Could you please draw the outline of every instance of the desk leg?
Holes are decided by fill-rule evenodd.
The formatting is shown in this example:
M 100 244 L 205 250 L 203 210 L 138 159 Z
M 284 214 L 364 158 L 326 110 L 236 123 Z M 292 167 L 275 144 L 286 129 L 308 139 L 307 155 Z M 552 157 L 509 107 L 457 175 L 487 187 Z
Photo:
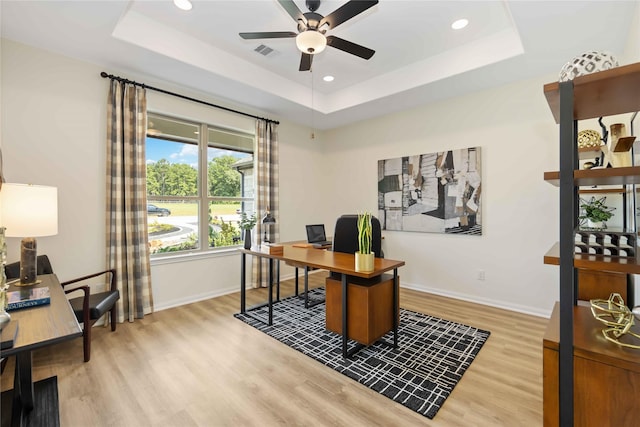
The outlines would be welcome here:
M 298 292 L 299 286 L 299 279 L 298 275 L 299 271 L 298 267 L 295 267 L 295 296 L 298 296 L 299 294 L 299 290 Z
M 268 324 L 270 327 L 273 323 L 273 291 L 272 293 L 273 285 L 273 259 L 269 257 L 268 265 L 269 269 L 268 276 Z
M 345 359 L 348 357 L 348 353 L 347 349 L 348 345 L 348 306 L 348 296 L 347 275 L 343 273 L 342 275 L 342 344 L 343 356 Z
M 32 378 L 32 351 L 24 351 L 16 354 L 16 368 L 15 373 L 18 385 L 18 392 L 23 410 L 31 410 L 34 406 L 34 386 Z M 16 389 L 16 385 L 14 383 L 14 390 Z
M 305 266 L 304 271 L 304 283 L 305 303 L 305 308 L 309 308 L 308 288 L 308 274 L 309 270 L 308 266 Z
M 277 290 L 277 294 L 276 301 L 279 302 L 280 300 L 280 261 L 278 260 L 276 260 L 276 270 Z
M 24 351 L 15 355 L 15 362 L 14 385 L 12 407 L 11 426 L 21 426 L 24 414 L 32 410 L 34 406 L 34 386 L 32 376 L 32 351 Z
M 394 288 L 393 289 L 393 347 L 396 348 L 398 347 L 398 324 L 399 302 L 399 282 L 397 268 L 395 268 L 393 275 L 394 282 L 393 283 Z
M 242 252 L 241 257 L 241 279 L 240 300 L 241 298 L 240 305 L 240 312 L 245 314 L 246 308 L 246 254 Z

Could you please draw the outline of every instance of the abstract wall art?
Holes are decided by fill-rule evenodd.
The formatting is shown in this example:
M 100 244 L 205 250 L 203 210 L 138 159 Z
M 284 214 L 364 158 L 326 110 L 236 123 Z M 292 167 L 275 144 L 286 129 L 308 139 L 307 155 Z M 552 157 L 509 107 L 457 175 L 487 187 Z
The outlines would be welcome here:
M 378 215 L 383 229 L 403 231 L 478 235 L 482 235 L 481 194 L 481 147 L 468 148 L 382 160 L 378 161 Z

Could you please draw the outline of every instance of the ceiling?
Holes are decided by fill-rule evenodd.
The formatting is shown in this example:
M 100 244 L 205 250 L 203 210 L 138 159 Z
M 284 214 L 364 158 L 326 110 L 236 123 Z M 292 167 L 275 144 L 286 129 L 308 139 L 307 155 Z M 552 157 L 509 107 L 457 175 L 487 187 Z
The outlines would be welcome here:
M 260 31 L 296 31 L 296 24 L 276 0 L 193 0 L 192 11 L 179 10 L 169 1 L 22 1 L 0 0 L 1 31 L 2 37 L 100 65 L 107 72 L 130 78 L 141 75 L 211 95 L 222 104 L 279 120 L 286 120 L 321 129 L 328 129 L 421 105 L 438 100 L 505 84 L 510 82 L 557 72 L 572 57 L 589 50 L 606 50 L 619 57 L 624 52 L 634 15 L 639 13 L 640 1 L 459 1 L 385 0 L 327 33 L 376 50 L 375 55 L 368 61 L 330 47 L 314 57 L 312 72 L 299 72 L 300 54 L 293 39 L 243 40 L 237 33 Z M 317 12 L 325 16 L 344 4 L 347 0 L 323 0 Z M 452 21 L 465 17 L 471 22 L 465 29 L 451 30 Z M 261 43 L 274 50 L 267 57 L 254 51 Z M 303 0 L 294 0 L 302 12 L 308 11 Z M 336 79 L 329 84 L 321 78 L 329 73 Z

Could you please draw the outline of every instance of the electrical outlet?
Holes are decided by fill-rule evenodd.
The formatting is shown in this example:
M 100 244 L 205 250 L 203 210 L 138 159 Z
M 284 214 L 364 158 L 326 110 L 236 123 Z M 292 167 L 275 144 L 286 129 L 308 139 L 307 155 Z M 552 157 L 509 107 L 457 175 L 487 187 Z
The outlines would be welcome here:
M 483 270 L 478 270 L 477 279 L 477 280 L 482 281 L 486 280 L 485 279 L 485 271 Z

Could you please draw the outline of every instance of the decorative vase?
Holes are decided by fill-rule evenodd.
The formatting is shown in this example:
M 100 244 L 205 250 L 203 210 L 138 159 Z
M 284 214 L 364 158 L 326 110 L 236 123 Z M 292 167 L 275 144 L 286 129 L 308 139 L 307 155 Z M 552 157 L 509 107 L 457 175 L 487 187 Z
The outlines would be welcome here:
M 583 130 L 578 133 L 577 140 L 579 148 L 599 148 L 602 144 L 601 136 L 599 132 L 595 130 Z
M 594 221 L 587 219 L 587 227 L 591 229 L 595 229 L 599 230 L 604 229 L 606 228 L 606 224 L 602 221 Z
M 0 227 L 0 331 L 4 326 L 4 325 L 10 322 L 11 317 L 6 311 L 7 302 L 6 293 L 8 286 L 6 283 L 7 281 L 5 273 L 6 257 L 6 252 L 5 227 Z
M 244 232 L 244 249 L 251 249 L 252 244 L 251 235 L 251 230 L 249 229 L 245 229 Z
M 374 261 L 375 255 L 373 252 L 368 254 L 363 254 L 357 250 L 355 253 L 355 270 L 359 272 L 370 272 L 374 270 Z

